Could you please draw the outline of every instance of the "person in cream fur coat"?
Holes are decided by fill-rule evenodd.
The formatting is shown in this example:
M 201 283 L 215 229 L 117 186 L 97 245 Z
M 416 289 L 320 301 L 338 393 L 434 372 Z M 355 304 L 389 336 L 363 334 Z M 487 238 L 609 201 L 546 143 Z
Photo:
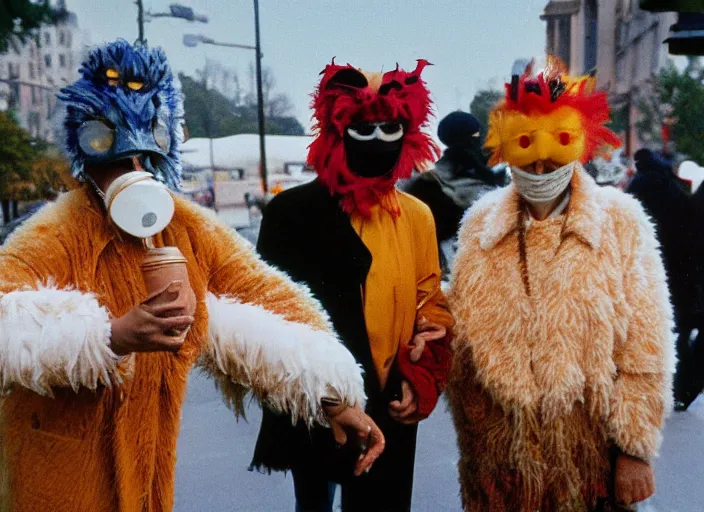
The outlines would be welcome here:
M 461 454 L 459 465 L 463 504 L 466 511 L 616 511 L 648 498 L 655 490 L 651 463 L 660 445 L 663 422 L 672 405 L 671 379 L 674 365 L 671 310 L 666 278 L 652 224 L 637 201 L 615 189 L 599 187 L 580 165 L 602 144 L 618 145 L 618 139 L 602 126 L 609 116 L 604 95 L 594 92 L 592 78 L 572 79 L 552 67 L 536 77 L 516 72 L 513 84 L 507 86 L 507 99 L 493 110 L 488 144 L 496 158 L 510 163 L 514 184 L 484 196 L 466 215 L 459 236 L 459 247 L 449 300 L 456 319 L 453 368 L 448 386 Z

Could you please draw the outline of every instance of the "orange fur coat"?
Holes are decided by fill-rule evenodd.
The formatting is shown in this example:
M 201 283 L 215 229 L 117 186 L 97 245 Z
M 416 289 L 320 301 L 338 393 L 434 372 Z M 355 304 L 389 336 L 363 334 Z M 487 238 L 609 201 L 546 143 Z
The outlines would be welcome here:
M 526 291 L 521 271 L 518 231 L 520 199 L 513 185 L 485 196 L 467 214 L 462 226 L 450 301 L 456 320 L 453 367 L 449 390 L 461 453 L 459 467 L 464 507 L 468 511 L 590 511 L 597 499 L 607 495 L 610 475 L 609 451 L 613 446 L 632 456 L 650 460 L 658 450 L 664 418 L 671 406 L 671 381 L 674 364 L 670 307 L 666 279 L 652 225 L 637 201 L 612 188 L 599 188 L 580 167 L 571 182 L 571 198 L 565 215 L 530 224 L 526 234 L 526 253 L 530 295 Z
M 353 404 L 365 400 L 361 372 L 350 353 L 335 338 L 326 315 L 304 287 L 293 284 L 285 275 L 264 265 L 246 242 L 205 211 L 177 197 L 175 218 L 160 236 L 160 243 L 177 246 L 188 260 L 189 278 L 198 300 L 195 322 L 180 353 L 142 353 L 119 359 L 109 350 L 110 315 L 122 316 L 147 296 L 140 269 L 144 248 L 109 223 L 100 202 L 88 188 L 66 194 L 34 216 L 0 248 L 0 416 L 0 509 L 4 512 L 166 512 L 172 509 L 177 437 L 188 372 L 198 363 L 213 375 L 232 406 L 241 404 L 242 388 L 249 388 L 271 407 L 311 422 L 324 422 L 319 406 L 320 399 L 333 393 Z

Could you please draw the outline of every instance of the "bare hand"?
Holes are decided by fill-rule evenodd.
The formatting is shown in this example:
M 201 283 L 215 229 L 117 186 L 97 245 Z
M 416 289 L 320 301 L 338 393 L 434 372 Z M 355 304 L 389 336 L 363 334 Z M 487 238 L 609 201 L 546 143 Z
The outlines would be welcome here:
M 340 445 L 348 444 L 348 433 L 355 434 L 355 441 L 363 449 L 355 465 L 355 476 L 359 476 L 363 473 L 369 471 L 375 461 L 381 454 L 385 447 L 385 439 L 382 432 L 372 419 L 358 407 L 351 407 L 344 405 L 329 407 L 324 407 L 336 442 Z
M 620 454 L 617 458 L 615 470 L 615 488 L 616 500 L 618 504 L 629 505 L 644 501 L 653 495 L 655 491 L 655 482 L 653 470 L 649 463 L 640 459 L 624 454 Z
M 111 320 L 112 331 L 111 338 L 111 350 L 118 355 L 125 355 L 133 352 L 178 351 L 184 343 L 188 330 L 194 321 L 194 317 L 185 315 L 173 316 L 168 316 L 182 309 L 183 304 L 179 299 L 181 288 L 181 282 L 174 282 L 153 295 L 122 317 Z
M 422 317 L 418 322 L 416 328 L 416 333 L 413 339 L 409 345 L 411 347 L 410 354 L 411 361 L 415 363 L 419 361 L 425 349 L 426 343 L 442 339 L 447 336 L 447 330 L 445 326 L 438 324 L 428 322 L 426 318 Z
M 417 408 L 417 398 L 411 385 L 406 381 L 402 381 L 402 397 L 401 401 L 396 400 L 389 404 L 389 413 L 393 419 L 400 423 L 408 425 L 417 423 L 424 418 L 416 414 Z

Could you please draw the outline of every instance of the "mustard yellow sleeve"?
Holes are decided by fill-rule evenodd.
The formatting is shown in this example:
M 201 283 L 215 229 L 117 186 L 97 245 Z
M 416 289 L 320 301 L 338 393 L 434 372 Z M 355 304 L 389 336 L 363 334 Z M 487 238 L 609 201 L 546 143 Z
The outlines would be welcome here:
M 416 264 L 417 286 L 417 319 L 423 317 L 432 323 L 438 323 L 449 329 L 454 325 L 454 321 L 441 287 L 442 272 L 440 268 L 438 248 L 436 240 L 436 230 L 433 218 L 429 210 L 425 207 L 420 213 L 418 220 L 417 243 L 420 249 Z

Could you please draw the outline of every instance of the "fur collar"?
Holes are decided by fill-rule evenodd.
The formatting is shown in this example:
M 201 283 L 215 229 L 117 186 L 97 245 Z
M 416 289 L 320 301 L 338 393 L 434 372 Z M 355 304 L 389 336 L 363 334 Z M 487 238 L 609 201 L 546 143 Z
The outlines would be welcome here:
M 562 234 L 563 240 L 569 236 L 575 236 L 594 250 L 598 250 L 601 240 L 601 228 L 605 214 L 598 198 L 599 187 L 578 162 L 574 162 L 576 168 L 571 183 L 571 198 L 567 209 L 565 227 Z M 483 250 L 488 251 L 492 249 L 507 236 L 517 230 L 521 200 L 515 186 L 511 184 L 493 196 L 494 202 L 484 220 L 484 225 L 480 235 L 480 245 Z

